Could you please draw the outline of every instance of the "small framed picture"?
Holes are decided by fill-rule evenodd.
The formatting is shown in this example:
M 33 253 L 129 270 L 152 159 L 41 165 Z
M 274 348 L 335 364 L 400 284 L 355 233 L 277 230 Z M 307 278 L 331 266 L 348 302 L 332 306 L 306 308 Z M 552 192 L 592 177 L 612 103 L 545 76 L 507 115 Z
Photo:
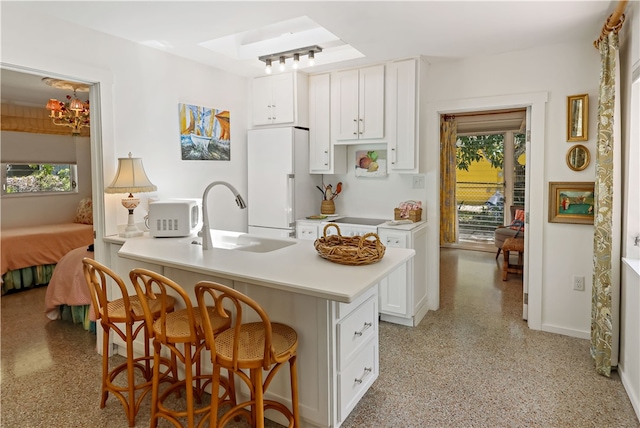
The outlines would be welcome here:
M 582 94 L 580 95 L 567 96 L 567 142 L 588 141 L 588 104 L 589 94 Z
M 559 223 L 593 224 L 594 220 L 594 182 L 549 182 L 549 211 L 548 222 Z

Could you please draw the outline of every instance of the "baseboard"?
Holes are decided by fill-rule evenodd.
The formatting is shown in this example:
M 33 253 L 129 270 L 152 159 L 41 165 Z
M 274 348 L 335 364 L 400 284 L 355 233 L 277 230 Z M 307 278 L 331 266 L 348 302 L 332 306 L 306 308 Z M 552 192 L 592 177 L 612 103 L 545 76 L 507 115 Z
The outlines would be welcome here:
M 576 338 L 585 339 L 590 339 L 591 335 L 590 331 L 586 331 L 570 329 L 550 325 L 546 324 L 542 324 L 541 329 L 542 331 L 554 333 Z

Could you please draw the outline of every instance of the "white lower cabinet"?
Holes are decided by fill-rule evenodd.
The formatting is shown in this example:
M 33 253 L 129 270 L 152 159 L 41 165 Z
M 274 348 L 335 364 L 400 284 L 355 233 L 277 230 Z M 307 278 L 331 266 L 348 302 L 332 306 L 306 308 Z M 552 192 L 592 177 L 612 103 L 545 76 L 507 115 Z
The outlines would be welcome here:
M 378 227 L 378 234 L 382 243 L 387 247 L 410 248 L 415 250 L 415 256 L 404 265 L 397 268 L 386 278 L 379 283 L 379 292 L 380 320 L 410 326 L 417 326 L 428 310 L 427 304 L 426 239 L 427 226 L 425 222 L 408 230 L 403 230 L 399 227 Z

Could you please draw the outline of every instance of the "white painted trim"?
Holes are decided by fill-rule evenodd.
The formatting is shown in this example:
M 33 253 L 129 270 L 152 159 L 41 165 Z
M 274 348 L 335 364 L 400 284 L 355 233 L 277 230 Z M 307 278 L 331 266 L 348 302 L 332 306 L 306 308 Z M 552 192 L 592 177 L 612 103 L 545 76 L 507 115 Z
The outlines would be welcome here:
M 529 286 L 528 307 L 528 327 L 535 330 L 541 330 L 542 309 L 543 247 L 544 215 L 543 210 L 530 211 L 529 206 L 545 206 L 545 184 L 544 169 L 545 128 L 546 104 L 548 100 L 548 92 L 534 92 L 528 93 L 454 100 L 448 100 L 427 104 L 426 114 L 427 120 L 427 141 L 433 142 L 426 147 L 427 200 L 439 201 L 440 183 L 439 165 L 440 155 L 439 143 L 440 139 L 440 115 L 464 112 L 531 106 L 531 153 L 527 153 L 527 174 L 530 174 L 530 184 L 525 197 L 525 209 L 529 214 L 529 229 L 539 231 L 540 233 L 526 233 L 525 238 L 525 255 L 529 268 L 526 272 Z M 427 204 L 427 216 L 430 220 L 428 239 L 428 293 L 429 309 L 434 310 L 439 309 L 439 260 L 440 256 L 439 243 L 439 226 L 440 220 L 439 203 Z
M 618 373 L 627 394 L 638 419 L 640 419 L 640 397 L 637 396 L 633 388 L 633 381 L 628 377 L 623 365 L 618 363 Z
M 590 331 L 586 331 L 573 329 L 569 329 L 555 326 L 551 325 L 543 324 L 541 330 L 546 332 L 559 334 L 571 337 L 582 339 L 590 340 L 591 335 Z

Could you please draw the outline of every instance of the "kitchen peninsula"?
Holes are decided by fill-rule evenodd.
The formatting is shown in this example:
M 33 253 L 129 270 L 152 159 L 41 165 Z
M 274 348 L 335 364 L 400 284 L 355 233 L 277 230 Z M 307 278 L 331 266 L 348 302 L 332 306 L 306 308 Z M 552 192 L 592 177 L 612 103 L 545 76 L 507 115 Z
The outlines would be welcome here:
M 258 237 L 252 245 L 223 248 L 215 247 L 204 252 L 201 245 L 192 244 L 195 238 L 152 238 L 146 236 L 123 241 L 111 240 L 111 265 L 121 275 L 128 275 L 128 271 L 135 267 L 144 267 L 165 275 L 182 285 L 193 298 L 193 287 L 199 280 L 211 280 L 228 285 L 248 295 L 261 304 L 273 321 L 285 323 L 296 329 L 299 339 L 298 358 L 299 407 L 304 426 L 339 427 L 347 416 L 378 376 L 378 284 L 399 266 L 411 259 L 415 253 L 412 249 L 387 248 L 385 255 L 378 263 L 364 266 L 349 266 L 332 263 L 319 257 L 310 241 L 287 239 L 272 240 Z M 276 377 L 270 389 L 271 398 L 289 404 L 288 374 L 284 371 Z M 229 232 L 238 240 L 253 241 L 252 235 Z M 275 416 L 267 413 L 268 417 L 280 422 Z

